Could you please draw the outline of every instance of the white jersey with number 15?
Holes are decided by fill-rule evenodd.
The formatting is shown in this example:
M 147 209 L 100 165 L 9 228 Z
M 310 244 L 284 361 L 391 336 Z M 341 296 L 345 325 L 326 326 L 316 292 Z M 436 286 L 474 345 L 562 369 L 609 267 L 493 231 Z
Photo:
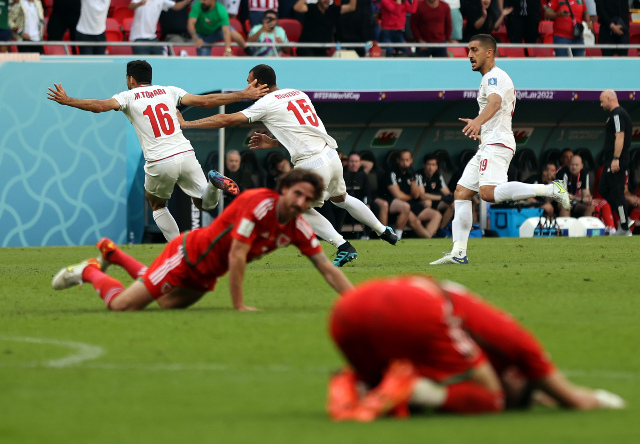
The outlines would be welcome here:
M 281 144 L 288 150 L 294 165 L 319 153 L 326 145 L 333 149 L 337 149 L 337 143 L 332 137 L 328 135 L 325 128 L 308 96 L 299 90 L 291 89 L 279 89 L 264 96 L 248 108 L 241 112 L 252 122 L 261 121 Z
M 177 118 L 177 107 L 182 97 L 188 93 L 178 87 L 168 86 L 147 85 L 123 92 L 113 96 L 121 106 L 120 110 L 125 114 L 134 127 L 139 139 L 145 160 L 149 162 L 158 161 L 182 152 L 192 150 L 190 143 L 184 136 Z
M 482 77 L 481 85 L 477 99 L 481 113 L 487 104 L 489 95 L 494 94 L 498 94 L 502 99 L 500 108 L 493 117 L 483 124 L 481 128 L 481 143 L 482 147 L 489 145 L 502 145 L 510 148 L 515 151 L 516 145 L 512 129 L 512 116 L 515 109 L 516 97 L 514 85 L 507 73 L 498 67 L 495 67 Z

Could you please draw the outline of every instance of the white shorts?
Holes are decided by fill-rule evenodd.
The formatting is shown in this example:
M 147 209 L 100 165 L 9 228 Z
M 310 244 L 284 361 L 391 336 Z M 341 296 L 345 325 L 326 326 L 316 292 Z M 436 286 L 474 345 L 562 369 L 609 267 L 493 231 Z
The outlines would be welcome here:
M 466 166 L 458 184 L 472 191 L 479 192 L 479 188 L 483 186 L 496 186 L 500 184 L 508 182 L 508 168 L 515 151 L 502 145 L 487 145 L 479 150 Z
M 313 207 L 321 207 L 325 201 L 331 197 L 340 196 L 346 194 L 346 186 L 344 181 L 342 164 L 336 150 L 326 147 L 318 154 L 295 165 L 295 168 L 301 168 L 309 170 L 321 176 L 325 185 L 325 190 L 321 199 L 313 203 Z
M 188 196 L 201 199 L 203 191 L 207 184 L 207 180 L 194 152 L 182 154 L 157 162 L 147 163 L 144 165 L 145 177 L 145 190 L 150 194 L 161 199 L 170 199 L 176 183 Z

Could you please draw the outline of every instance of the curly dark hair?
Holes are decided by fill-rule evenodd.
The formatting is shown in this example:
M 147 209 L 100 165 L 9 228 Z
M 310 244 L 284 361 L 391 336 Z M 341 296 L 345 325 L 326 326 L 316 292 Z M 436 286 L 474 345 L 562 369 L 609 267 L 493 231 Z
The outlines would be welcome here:
M 276 191 L 281 192 L 282 188 L 286 187 L 289 188 L 297 183 L 302 182 L 310 183 L 314 188 L 314 201 L 319 200 L 322 196 L 325 187 L 323 179 L 317 174 L 302 168 L 294 168 L 289 172 L 282 175 L 277 179 L 276 186 Z

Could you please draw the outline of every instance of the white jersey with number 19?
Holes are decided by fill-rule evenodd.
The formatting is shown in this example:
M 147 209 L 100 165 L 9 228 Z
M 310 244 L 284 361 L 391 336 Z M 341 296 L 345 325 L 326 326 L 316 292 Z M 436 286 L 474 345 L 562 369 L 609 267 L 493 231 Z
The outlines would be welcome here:
M 264 96 L 247 109 L 240 111 L 252 122 L 261 121 L 278 141 L 288 150 L 294 165 L 320 153 L 324 149 L 325 145 L 332 149 L 337 149 L 337 143 L 332 137 L 328 135 L 325 128 L 308 96 L 299 90 L 291 89 L 279 89 Z
M 502 145 L 515 151 L 516 145 L 512 129 L 512 116 L 515 109 L 516 97 L 514 85 L 511 79 L 506 72 L 497 67 L 493 67 L 490 71 L 483 76 L 477 100 L 479 105 L 479 112 L 481 113 L 487 104 L 489 95 L 494 94 L 498 94 L 502 99 L 500 108 L 493 117 L 483 124 L 481 128 L 481 147 L 488 145 Z
M 162 160 L 180 153 L 193 150 L 189 141 L 184 137 L 177 118 L 177 107 L 182 97 L 188 93 L 178 87 L 168 86 L 146 85 L 117 94 L 113 96 L 121 106 L 120 110 L 125 114 L 134 127 L 139 139 L 145 160 L 150 163 Z

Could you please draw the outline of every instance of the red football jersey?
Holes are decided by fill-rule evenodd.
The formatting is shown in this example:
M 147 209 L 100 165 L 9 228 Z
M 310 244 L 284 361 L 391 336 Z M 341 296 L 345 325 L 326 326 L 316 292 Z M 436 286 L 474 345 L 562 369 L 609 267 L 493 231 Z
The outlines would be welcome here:
M 203 276 L 221 276 L 228 271 L 228 257 L 233 239 L 251 245 L 250 251 L 247 258 L 247 262 L 257 259 L 273 250 L 293 244 L 306 256 L 312 256 L 323 251 L 311 227 L 300 216 L 292 219 L 282 226 L 277 219 L 277 206 L 280 195 L 277 191 L 264 188 L 246 190 L 236 198 L 210 226 L 192 231 L 185 235 L 185 260 Z

